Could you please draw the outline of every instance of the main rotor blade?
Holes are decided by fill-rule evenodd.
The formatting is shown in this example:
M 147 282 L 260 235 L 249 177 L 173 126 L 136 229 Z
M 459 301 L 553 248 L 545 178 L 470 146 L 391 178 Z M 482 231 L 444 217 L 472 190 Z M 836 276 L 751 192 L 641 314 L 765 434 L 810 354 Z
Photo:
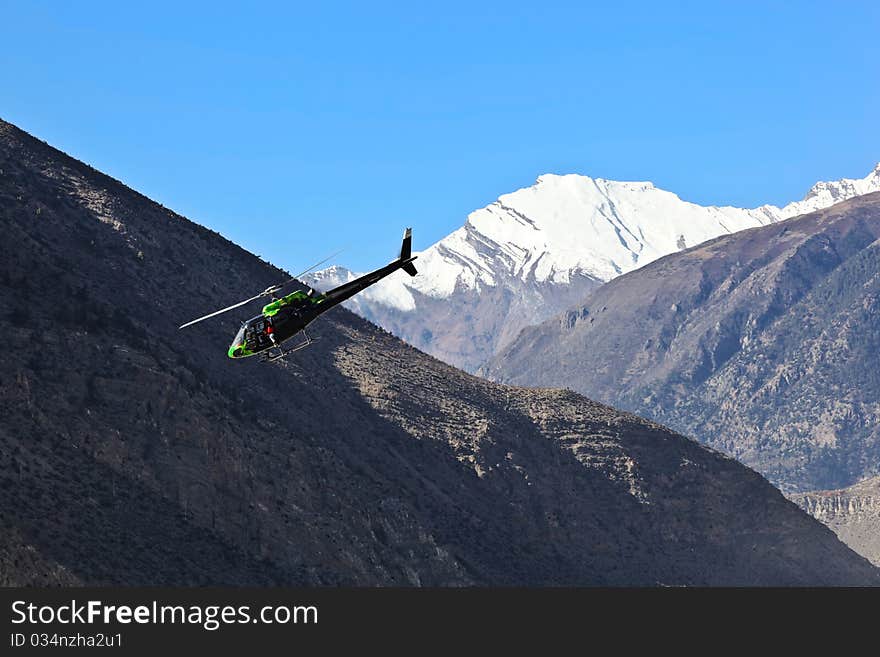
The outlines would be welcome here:
M 297 280 L 304 275 L 310 272 L 319 266 L 334 258 L 344 251 L 344 249 L 341 249 L 318 262 L 284 282 L 279 287 L 283 287 Z
M 226 312 L 244 305 L 261 297 L 264 296 L 265 292 L 261 292 L 261 293 L 253 297 L 212 313 L 186 323 L 180 326 L 179 329 L 181 329 Z
M 221 314 L 249 303 L 264 296 L 269 296 L 273 295 L 287 285 L 295 281 L 302 276 L 340 254 L 344 250 L 340 250 L 317 263 L 281 284 L 271 286 L 258 294 L 250 298 L 181 325 L 178 329 L 181 329 Z

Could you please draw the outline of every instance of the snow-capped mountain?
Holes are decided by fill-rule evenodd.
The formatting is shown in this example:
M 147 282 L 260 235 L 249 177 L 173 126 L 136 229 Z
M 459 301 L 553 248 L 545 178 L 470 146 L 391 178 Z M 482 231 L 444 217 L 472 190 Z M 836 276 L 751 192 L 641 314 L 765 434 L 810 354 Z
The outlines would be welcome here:
M 348 302 L 348 307 L 434 356 L 472 372 L 526 326 L 536 324 L 580 301 L 591 288 L 663 256 L 724 234 L 772 223 L 880 189 L 880 164 L 865 178 L 816 183 L 803 199 L 780 208 L 768 204 L 754 209 L 697 205 L 646 182 L 619 182 L 579 175 L 543 175 L 531 186 L 500 197 L 497 201 L 470 214 L 463 226 L 419 254 L 418 277 L 391 276 Z M 337 265 L 316 273 L 307 281 L 320 289 L 341 283 L 357 275 Z

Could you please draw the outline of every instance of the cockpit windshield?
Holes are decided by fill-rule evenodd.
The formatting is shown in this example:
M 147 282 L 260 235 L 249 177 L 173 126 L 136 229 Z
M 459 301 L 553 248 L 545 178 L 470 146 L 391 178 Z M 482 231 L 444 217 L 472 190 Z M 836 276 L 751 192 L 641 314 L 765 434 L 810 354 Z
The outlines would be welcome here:
M 253 354 L 246 347 L 245 333 L 246 325 L 242 324 L 233 341 L 228 350 L 228 356 L 231 358 L 235 358 L 244 357 Z

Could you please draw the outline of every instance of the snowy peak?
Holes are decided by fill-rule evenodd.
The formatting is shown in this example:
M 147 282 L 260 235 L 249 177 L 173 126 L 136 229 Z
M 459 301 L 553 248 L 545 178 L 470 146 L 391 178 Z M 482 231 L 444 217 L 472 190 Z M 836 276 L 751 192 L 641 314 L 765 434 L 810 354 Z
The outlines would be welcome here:
M 764 224 L 779 218 L 764 211 L 729 208 L 706 208 L 683 201 L 676 194 L 656 188 L 651 182 L 619 182 L 573 174 L 565 175 L 544 174 L 533 185 L 502 196 L 495 202 L 469 215 L 464 227 L 428 249 L 423 257 L 429 261 L 431 276 L 411 281 L 413 287 L 431 296 L 448 296 L 458 285 L 471 289 L 499 284 L 499 280 L 517 279 L 566 284 L 574 271 L 604 282 L 659 257 L 724 233 Z
M 353 280 L 355 277 L 354 273 L 344 267 L 337 265 L 332 266 L 314 273 L 311 278 L 315 282 L 319 282 L 337 285 Z
M 872 171 L 865 177 L 861 179 L 842 179 L 838 181 L 819 181 L 811 188 L 802 201 L 790 203 L 780 211 L 786 218 L 814 211 L 854 197 L 880 191 L 880 163 L 878 163 Z

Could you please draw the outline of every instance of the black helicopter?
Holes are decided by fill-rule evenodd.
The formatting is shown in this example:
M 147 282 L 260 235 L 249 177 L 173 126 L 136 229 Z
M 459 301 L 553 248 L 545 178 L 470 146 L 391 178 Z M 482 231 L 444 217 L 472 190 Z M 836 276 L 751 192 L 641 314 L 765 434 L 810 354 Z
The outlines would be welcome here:
M 320 293 L 310 287 L 307 291 L 297 290 L 283 297 L 275 296 L 278 292 L 304 274 L 326 261 L 321 262 L 281 284 L 272 286 L 255 296 L 181 325 L 181 329 L 239 307 L 263 297 L 271 297 L 272 301 L 264 306 L 260 315 L 243 322 L 228 350 L 228 357 L 237 359 L 263 353 L 266 360 L 271 361 L 308 346 L 312 341 L 304 329 L 322 314 L 401 268 L 411 276 L 415 276 L 417 271 L 413 263 L 417 256 L 411 256 L 411 229 L 407 228 L 404 233 L 399 257 L 387 265 L 324 293 Z M 305 340 L 292 348 L 283 349 L 282 344 L 299 333 L 303 334 Z

